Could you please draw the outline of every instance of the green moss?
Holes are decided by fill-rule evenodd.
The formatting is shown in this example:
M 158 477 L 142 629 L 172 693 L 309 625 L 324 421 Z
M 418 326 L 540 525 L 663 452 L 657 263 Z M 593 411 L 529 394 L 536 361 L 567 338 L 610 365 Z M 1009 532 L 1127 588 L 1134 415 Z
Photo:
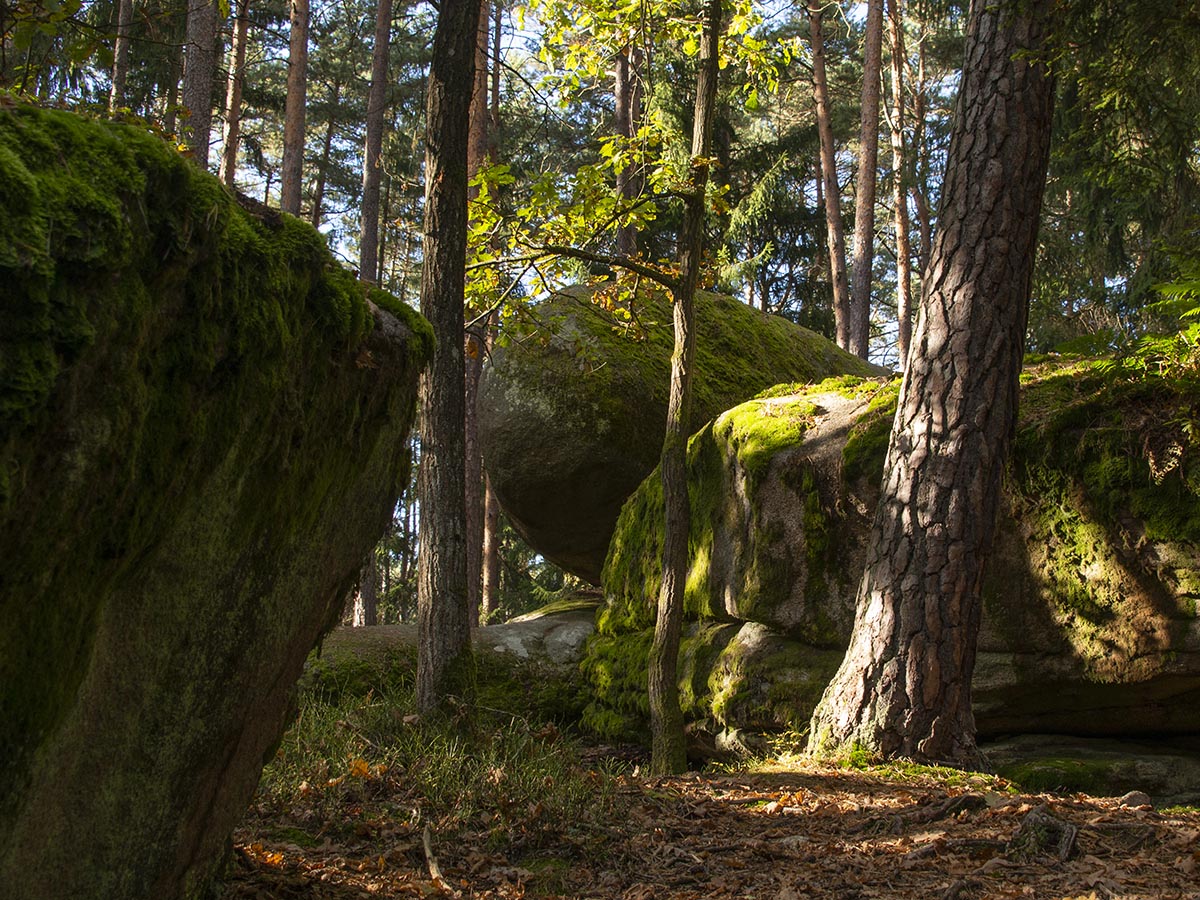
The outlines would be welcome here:
M 337 265 L 317 231 L 288 215 L 247 213 L 224 187 L 156 137 L 130 126 L 81 118 L 65 112 L 19 106 L 0 110 L 0 497 L 0 543 L 7 551 L 0 582 L 0 603 L 7 626 L 0 637 L 0 754 L 6 759 L 0 797 L 24 777 L 33 749 L 60 724 L 87 672 L 95 628 L 107 598 L 135 590 L 145 561 L 153 557 L 182 508 L 190 510 L 197 542 L 208 523 L 253 545 L 227 558 L 229 585 L 251 584 L 248 594 L 266 589 L 283 548 L 294 547 L 353 483 L 386 427 L 404 426 L 410 413 L 369 400 L 372 380 L 388 388 L 399 380 L 397 359 L 386 377 L 355 365 L 357 349 L 372 328 L 363 287 Z M 244 628 L 277 627 L 256 620 L 253 605 L 198 613 L 183 598 L 164 598 L 160 617 L 196 616 L 191 625 L 214 644 Z M 195 696 L 163 698 L 163 719 L 203 704 L 203 684 L 231 675 L 232 660 L 218 655 L 178 677 Z M 402 365 L 410 378 L 428 354 L 427 327 L 409 310 L 403 319 L 416 336 Z M 212 545 L 177 548 L 179 572 L 211 566 Z M 200 492 L 221 489 L 227 506 L 193 507 Z M 390 452 L 376 455 L 384 482 L 397 472 Z
M 1042 792 L 1105 794 L 1113 784 L 1123 779 L 1128 779 L 1132 772 L 1132 763 L 1123 765 L 1112 761 L 1069 758 L 1046 758 L 1003 767 L 998 770 L 999 775 L 1017 784 L 1025 791 Z
M 900 380 L 895 379 L 881 388 L 875 385 L 875 392 L 864 413 L 851 428 L 843 452 L 842 478 L 846 484 L 855 484 L 861 479 L 868 479 L 878 483 L 882 472 L 899 394 Z

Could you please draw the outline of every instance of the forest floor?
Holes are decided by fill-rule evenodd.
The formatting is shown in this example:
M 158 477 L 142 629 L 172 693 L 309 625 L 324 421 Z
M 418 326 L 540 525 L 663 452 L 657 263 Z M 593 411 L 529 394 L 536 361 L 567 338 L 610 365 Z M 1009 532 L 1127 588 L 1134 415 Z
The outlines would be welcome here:
M 322 818 L 304 809 L 282 817 L 255 809 L 235 836 L 235 862 L 224 899 L 406 897 L 513 898 L 761 898 L 765 900 L 891 898 L 910 900 L 1003 898 L 1200 898 L 1200 810 L 1124 806 L 1115 798 L 1018 793 L 998 779 L 981 775 L 837 769 L 796 762 L 784 770 L 662 778 L 616 776 L 611 816 L 554 834 L 531 832 L 530 847 L 518 841 L 499 851 L 484 816 L 478 829 L 458 828 L 448 840 L 412 825 L 412 801 L 401 777 L 369 775 Z
M 672 778 L 646 778 L 644 750 L 591 744 L 574 729 L 578 711 L 563 713 L 580 696 L 542 664 L 501 654 L 480 667 L 476 704 L 443 721 L 424 721 L 411 713 L 415 658 L 406 634 L 382 629 L 350 629 L 348 653 L 334 652 L 311 664 L 301 686 L 298 717 L 264 775 L 254 802 L 236 833 L 222 900 L 349 900 L 353 898 L 608 898 L 652 900 L 695 898 L 965 900 L 980 898 L 1200 900 L 1200 807 L 1152 808 L 1147 799 L 1029 792 L 998 776 L 897 763 L 877 767 L 857 759 L 840 768 L 809 761 L 781 742 L 757 760 Z

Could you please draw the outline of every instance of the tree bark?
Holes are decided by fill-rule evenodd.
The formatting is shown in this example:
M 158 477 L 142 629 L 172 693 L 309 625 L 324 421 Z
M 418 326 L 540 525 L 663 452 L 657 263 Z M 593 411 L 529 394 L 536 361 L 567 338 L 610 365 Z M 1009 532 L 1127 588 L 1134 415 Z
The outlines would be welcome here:
M 306 94 L 309 16 L 309 0 L 291 0 L 288 72 L 285 114 L 283 158 L 281 168 L 281 186 L 280 209 L 293 215 L 300 216 L 305 142 Z
M 322 153 L 317 169 L 317 177 L 314 189 L 310 221 L 314 228 L 319 228 L 322 220 L 323 197 L 327 181 L 333 139 L 336 126 L 336 118 L 340 97 L 340 85 L 335 82 L 332 86 L 329 117 L 322 147 Z
M 896 285 L 898 362 L 902 371 L 906 369 L 912 330 L 911 267 L 910 226 L 907 203 L 907 165 L 905 152 L 904 129 L 903 73 L 905 57 L 905 47 L 903 29 L 903 0 L 889 0 L 889 23 L 892 47 L 891 74 L 892 115 L 890 125 L 893 162 L 893 197 L 896 252 Z
M 465 391 L 465 487 L 467 550 L 467 594 L 472 628 L 478 626 L 481 613 L 483 553 L 485 518 L 482 457 L 478 439 L 478 424 L 475 406 L 484 359 L 487 322 L 466 334 Z M 481 4 L 475 50 L 475 68 L 469 115 L 469 133 L 467 167 L 467 178 L 472 180 L 489 162 L 489 69 L 488 65 L 491 24 L 487 0 Z M 468 187 L 468 198 L 473 201 L 478 195 L 478 187 Z
M 231 61 L 227 83 L 225 124 L 221 159 L 219 165 L 219 178 L 230 187 L 234 186 L 240 141 L 240 129 L 245 60 L 248 37 L 249 18 L 248 14 L 249 0 L 239 0 L 235 20 L 231 49 Z
M 916 84 L 914 92 L 914 136 L 913 140 L 914 158 L 922 161 L 924 170 L 928 167 L 929 152 L 926 144 L 928 131 L 925 124 L 927 83 L 925 66 L 926 52 L 924 34 L 918 42 L 918 62 Z M 932 216 L 927 195 L 928 185 L 927 171 L 922 171 L 918 177 L 914 177 L 910 190 L 916 211 L 921 244 L 918 250 L 918 270 L 923 279 L 928 267 L 932 245 Z
M 186 29 L 186 55 L 182 96 L 183 104 L 189 111 L 185 132 L 185 141 L 191 151 L 193 160 L 203 169 L 207 169 L 211 133 L 213 86 L 216 64 L 217 9 L 215 0 L 190 0 Z
M 360 279 L 378 283 L 379 259 L 380 184 L 382 144 L 392 12 L 392 0 L 378 0 L 377 6 L 370 86 L 367 108 L 360 235 Z
M 820 159 L 823 184 L 831 280 L 837 345 L 845 349 L 851 349 L 851 323 L 850 298 L 847 281 L 845 243 L 840 204 L 840 196 L 830 113 L 823 41 L 821 0 L 808 0 L 812 51 L 813 91 L 820 146 Z
M 464 481 L 464 341 L 463 324 L 467 223 L 467 141 L 480 0 L 442 0 L 434 39 L 427 94 L 426 185 L 420 312 L 431 322 L 437 344 L 432 363 L 421 384 L 421 462 L 418 483 L 420 503 L 420 549 L 418 559 L 418 646 L 417 707 L 423 714 L 437 709 L 451 690 L 466 688 L 463 669 L 470 657 L 470 632 L 467 599 Z
M 980 614 L 980 585 L 993 534 L 1000 482 L 1014 422 L 1038 221 L 1048 159 L 1053 87 L 1041 56 L 1052 0 L 1011 0 L 990 4 L 977 0 L 972 6 L 934 251 L 923 294 L 910 365 L 902 386 L 848 652 L 812 718 L 809 748 L 823 754 L 858 746 L 884 756 L 969 765 L 978 763 L 970 691 Z
M 129 67 L 130 42 L 133 14 L 133 0 L 119 0 L 116 37 L 114 47 L 114 60 L 112 72 L 112 80 L 108 108 L 110 113 L 126 105 L 126 84 Z
M 614 127 L 617 134 L 631 140 L 636 136 L 641 126 L 642 116 L 642 87 L 640 70 L 643 53 L 640 48 L 628 45 L 618 53 L 616 60 L 614 90 L 615 110 Z M 625 166 L 617 174 L 616 189 L 624 204 L 631 204 L 643 188 L 636 166 Z M 631 258 L 637 254 L 638 228 L 633 224 L 624 224 L 618 228 L 616 237 L 617 255 Z
M 498 608 L 499 604 L 500 574 L 500 528 L 499 523 L 500 509 L 498 500 L 485 473 L 485 502 L 483 546 L 482 584 L 480 618 L 481 624 L 486 624 Z
M 659 774 L 679 773 L 687 769 L 686 750 L 678 688 L 678 658 L 688 560 L 690 517 L 686 464 L 695 344 L 694 321 L 694 296 L 698 285 L 703 248 L 709 161 L 718 74 L 718 42 L 721 29 L 722 0 L 708 0 L 699 59 L 692 140 L 690 174 L 680 238 L 680 279 L 674 293 L 674 338 L 668 408 L 661 463 L 665 521 L 661 587 L 658 599 L 656 624 L 649 657 L 648 685 L 652 742 L 651 770 Z
M 866 23 L 858 169 L 857 178 L 854 255 L 851 283 L 850 351 L 866 360 L 869 351 L 871 287 L 873 276 L 875 210 L 879 129 L 883 0 L 869 0 Z

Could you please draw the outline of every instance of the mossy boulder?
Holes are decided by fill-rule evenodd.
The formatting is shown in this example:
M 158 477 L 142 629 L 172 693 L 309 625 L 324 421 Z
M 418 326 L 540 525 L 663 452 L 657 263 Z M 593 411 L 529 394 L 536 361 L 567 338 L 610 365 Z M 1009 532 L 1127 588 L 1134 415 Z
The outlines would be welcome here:
M 490 482 L 510 520 L 534 548 L 558 565 L 596 584 L 621 505 L 658 463 L 664 432 L 673 338 L 670 302 L 649 289 L 631 304 L 611 298 L 605 290 L 578 287 L 555 295 L 533 308 L 536 330 L 506 336 L 483 370 L 478 402 L 479 438 Z M 781 381 L 811 381 L 837 374 L 871 374 L 879 371 L 810 331 L 781 318 L 765 314 L 727 297 L 700 291 L 696 300 L 697 343 L 691 429 L 695 430 L 724 410 Z
M 1188 381 L 1124 380 L 1096 365 L 1082 363 L 1031 371 L 1024 381 L 1021 418 L 984 600 L 985 608 L 974 687 L 977 724 L 982 734 L 1043 730 L 1079 734 L 1184 733 L 1200 731 L 1200 397 L 1200 386 Z M 804 727 L 847 642 L 898 384 L 848 377 L 809 386 L 787 386 L 723 414 L 693 437 L 688 450 L 692 512 L 685 615 L 701 633 L 713 626 L 738 635 L 751 623 L 768 630 L 745 649 L 731 642 L 702 669 L 680 678 L 692 715 L 726 727 Z M 661 489 L 656 472 L 630 498 L 621 513 L 603 574 L 607 601 L 583 665 L 597 676 L 589 719 L 600 731 L 637 727 L 640 713 L 613 685 L 645 683 L 645 645 L 653 624 L 661 555 Z M 729 704 L 752 687 L 754 703 Z
M 0 618 L 0 882 L 13 897 L 195 897 L 220 868 L 225 844 L 289 715 L 290 693 L 310 647 L 334 624 L 363 557 L 385 526 L 405 473 L 417 374 L 432 350 L 428 324 L 391 297 L 365 289 L 337 265 L 314 229 L 287 215 L 243 208 L 225 188 L 157 138 L 134 127 L 19 106 L 0 109 Z

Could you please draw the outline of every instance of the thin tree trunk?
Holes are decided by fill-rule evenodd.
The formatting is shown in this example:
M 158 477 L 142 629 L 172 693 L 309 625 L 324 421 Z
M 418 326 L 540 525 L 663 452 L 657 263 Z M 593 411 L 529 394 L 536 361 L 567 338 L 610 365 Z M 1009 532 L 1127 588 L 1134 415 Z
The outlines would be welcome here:
M 1048 159 L 1053 89 L 1042 55 L 1053 0 L 1008 0 L 972 4 L 964 63 L 949 150 L 936 241 L 907 372 L 902 384 L 849 649 L 812 718 L 810 748 L 819 753 L 837 752 L 856 745 L 884 756 L 971 765 L 979 763 L 970 695 L 981 606 L 980 586 L 993 535 L 1001 478 L 1014 423 L 1037 229 Z
M 129 67 L 130 45 L 130 37 L 133 15 L 133 0 L 119 0 L 117 28 L 114 49 L 114 60 L 112 72 L 112 81 L 108 108 L 110 113 L 127 105 L 126 94 L 126 84 Z
M 875 212 L 880 105 L 880 90 L 883 0 L 869 0 L 866 23 L 856 203 L 854 255 L 851 285 L 850 352 L 866 360 L 869 349 L 871 289 L 873 271 Z
M 909 218 L 907 204 L 906 179 L 907 167 L 904 142 L 903 72 L 905 56 L 903 28 L 903 0 L 889 0 L 889 20 L 892 48 L 891 73 L 892 112 L 890 125 L 893 162 L 893 197 L 896 252 L 896 284 L 898 361 L 902 371 L 906 368 L 912 329 L 911 268 L 911 251 L 909 239 Z
M 215 0 L 190 0 L 186 30 L 186 57 L 182 102 L 189 112 L 185 133 L 186 143 L 191 151 L 193 160 L 203 169 L 207 169 L 211 133 L 213 86 L 216 64 L 217 7 Z
M 432 324 L 436 345 L 433 362 L 421 380 L 421 461 L 418 483 L 420 503 L 420 550 L 418 558 L 418 638 L 417 707 L 422 714 L 437 709 L 449 692 L 469 687 L 463 670 L 470 660 L 470 632 L 467 595 L 464 470 L 464 338 L 463 327 L 467 221 L 467 141 L 480 0 L 442 0 L 433 46 L 426 105 L 426 190 L 420 311 Z
M 219 166 L 219 176 L 224 183 L 232 187 L 235 181 L 240 140 L 240 133 L 242 98 L 245 74 L 245 61 L 248 37 L 249 22 L 248 9 L 250 0 L 239 0 L 234 27 L 231 50 L 231 61 L 227 84 L 225 125 L 221 160 Z
M 482 587 L 480 623 L 485 625 L 498 608 L 499 604 L 500 574 L 500 530 L 499 523 L 500 509 L 498 500 L 485 473 L 485 510 L 484 519 Z
M 928 131 L 925 123 L 927 87 L 925 66 L 926 58 L 925 37 L 923 34 L 918 44 L 918 64 L 914 102 L 914 134 L 913 145 L 915 158 L 921 161 L 922 171 L 919 177 L 914 177 L 910 189 L 917 215 L 920 243 L 918 254 L 918 270 L 923 279 L 928 267 L 932 245 L 932 215 L 926 192 L 928 188 L 928 163 L 929 153 L 926 144 Z
M 293 215 L 300 216 L 305 141 L 306 93 L 309 15 L 309 0 L 291 0 L 287 90 L 285 114 L 283 155 L 281 170 L 281 186 L 280 209 Z
M 849 350 L 851 342 L 851 322 L 850 299 L 847 281 L 845 243 L 840 204 L 840 195 L 830 114 L 822 30 L 821 0 L 808 0 L 812 50 L 813 90 L 819 136 L 821 169 L 824 192 L 831 280 L 837 345 Z
M 465 377 L 465 476 L 467 591 L 471 627 L 479 626 L 482 597 L 482 576 L 485 517 L 482 457 L 478 439 L 478 423 L 475 406 L 485 353 L 486 326 L 467 332 L 465 349 L 467 354 Z M 491 22 L 488 2 L 481 3 L 475 47 L 475 67 L 469 114 L 469 130 L 467 168 L 468 179 L 473 179 L 489 162 L 489 70 L 488 65 Z M 471 185 L 468 189 L 468 198 L 474 201 L 480 190 Z
M 177 115 L 179 103 L 179 87 L 184 51 L 182 47 L 180 52 L 171 53 L 169 67 L 167 88 L 164 92 L 165 98 L 163 108 L 163 127 L 165 132 L 172 135 L 177 133 Z
M 332 143 L 336 125 L 336 117 L 340 96 L 340 85 L 334 83 L 332 87 L 330 113 L 323 142 L 321 159 L 317 171 L 317 179 L 314 190 L 310 221 L 315 228 L 320 226 L 322 218 L 323 197 L 327 181 L 328 169 L 330 163 Z
M 614 130 L 617 134 L 629 140 L 635 138 L 641 126 L 642 114 L 642 87 L 640 71 L 643 53 L 641 49 L 632 45 L 627 45 L 617 54 L 615 70 L 614 96 L 615 104 Z M 641 191 L 642 186 L 638 168 L 628 164 L 617 173 L 616 189 L 623 202 L 627 205 L 633 202 Z M 638 228 L 632 224 L 624 224 L 618 228 L 616 238 L 618 256 L 634 257 L 637 252 Z
M 387 254 L 391 247 L 389 240 L 389 229 L 385 227 L 380 230 L 377 226 L 378 236 L 378 258 L 375 272 L 371 273 L 374 283 L 383 285 L 384 279 L 383 275 L 386 263 Z M 384 216 L 389 215 L 391 200 L 391 193 L 392 179 L 389 173 L 384 181 L 381 204 L 381 208 Z M 394 274 L 394 264 L 391 270 Z M 378 214 L 376 220 L 378 226 Z
M 717 49 L 721 26 L 722 0 L 708 0 L 699 59 L 691 154 L 690 176 L 680 237 L 680 279 L 674 293 L 674 339 L 668 409 L 661 463 L 661 472 L 665 517 L 662 582 L 658 599 L 656 624 L 648 661 L 648 682 L 652 745 L 651 770 L 660 774 L 683 772 L 687 765 L 682 713 L 679 700 L 677 668 L 687 568 L 690 521 L 686 458 L 695 344 L 694 321 L 694 297 L 698 284 L 703 250 L 707 184 L 719 62 Z
M 370 86 L 367 108 L 360 235 L 360 278 L 378 283 L 381 279 L 380 262 L 377 255 L 379 246 L 381 160 L 392 10 L 391 0 L 378 0 L 377 6 Z

